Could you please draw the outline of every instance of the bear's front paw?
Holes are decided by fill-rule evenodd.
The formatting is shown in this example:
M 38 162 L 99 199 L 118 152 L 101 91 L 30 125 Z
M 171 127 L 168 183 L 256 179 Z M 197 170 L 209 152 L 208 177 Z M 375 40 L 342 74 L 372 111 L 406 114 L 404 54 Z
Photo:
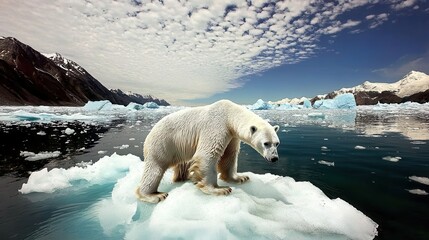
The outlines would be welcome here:
M 141 201 L 152 203 L 157 203 L 162 201 L 166 199 L 168 195 L 168 193 L 161 192 L 157 192 L 152 194 L 143 194 L 141 193 L 139 187 L 136 191 L 136 197 Z
M 244 175 L 242 176 L 237 175 L 235 179 L 234 180 L 238 183 L 240 184 L 245 182 L 249 180 L 250 179 L 249 177 Z
M 204 186 L 200 184 L 197 184 L 197 187 L 203 192 L 207 194 L 214 195 L 229 195 L 232 191 L 233 190 L 229 187 L 225 186 L 220 187 L 208 186 Z
M 244 176 L 238 175 L 233 176 L 235 177 L 226 177 L 221 175 L 220 178 L 225 181 L 230 183 L 241 184 L 249 180 L 250 179 L 248 176 L 242 175 Z

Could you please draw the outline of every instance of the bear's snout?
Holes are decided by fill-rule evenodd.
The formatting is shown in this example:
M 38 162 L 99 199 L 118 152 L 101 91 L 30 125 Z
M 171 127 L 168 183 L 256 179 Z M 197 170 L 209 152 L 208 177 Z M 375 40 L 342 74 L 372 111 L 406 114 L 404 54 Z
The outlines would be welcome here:
M 279 158 L 278 157 L 274 157 L 272 158 L 270 158 L 272 159 L 269 161 L 274 162 L 278 161 Z

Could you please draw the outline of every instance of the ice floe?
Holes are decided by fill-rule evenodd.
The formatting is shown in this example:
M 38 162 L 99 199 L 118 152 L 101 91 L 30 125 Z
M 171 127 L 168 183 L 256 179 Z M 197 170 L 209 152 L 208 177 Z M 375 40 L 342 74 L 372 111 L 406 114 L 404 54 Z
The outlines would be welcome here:
M 323 160 L 319 160 L 321 161 L 317 161 L 319 162 L 317 163 L 328 166 L 332 166 L 332 167 L 336 165 L 334 164 L 336 163 Z
M 425 177 L 411 176 L 410 175 L 409 179 L 416 182 L 426 185 L 429 185 L 429 178 Z
M 419 195 L 428 195 L 429 193 L 424 190 L 420 189 L 408 189 L 406 190 L 412 194 Z
M 49 171 L 45 169 L 32 173 L 28 180 L 19 191 L 25 194 L 33 192 L 42 192 L 48 194 L 61 191 L 61 194 L 79 194 L 78 191 L 64 191 L 61 189 L 82 187 L 90 188 L 99 184 L 111 183 L 114 187 L 110 195 L 101 199 L 91 207 L 83 217 L 98 222 L 106 236 L 127 239 L 192 239 L 333 239 L 373 239 L 377 234 L 377 224 L 351 205 L 339 198 L 330 199 L 319 189 L 308 182 L 297 182 L 289 177 L 283 177 L 270 174 L 261 175 L 248 172 L 251 181 L 241 185 L 232 184 L 232 193 L 227 196 L 213 196 L 204 194 L 190 182 L 180 183 L 171 183 L 172 171 L 167 171 L 160 185 L 160 191 L 168 191 L 169 195 L 165 201 L 155 205 L 137 201 L 134 192 L 140 180 L 144 163 L 136 155 L 113 155 L 102 158 L 93 164 L 80 165 L 68 169 L 56 168 Z M 227 184 L 219 180 L 219 185 Z
M 397 156 L 397 157 L 390 156 L 386 156 L 381 159 L 392 162 L 397 162 L 403 158 Z
M 41 160 L 58 157 L 61 153 L 60 151 L 48 152 L 46 151 L 37 153 L 26 151 L 20 151 L 20 156 L 25 158 L 25 160 L 30 161 L 36 161 Z
M 358 145 L 357 144 L 354 148 L 354 149 L 361 150 L 366 149 L 366 147 Z

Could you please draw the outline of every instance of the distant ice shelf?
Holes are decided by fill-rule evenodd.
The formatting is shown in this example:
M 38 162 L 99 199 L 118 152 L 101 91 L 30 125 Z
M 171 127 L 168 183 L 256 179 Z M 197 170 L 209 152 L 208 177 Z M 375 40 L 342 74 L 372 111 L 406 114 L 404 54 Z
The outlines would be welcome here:
M 268 102 L 266 102 L 260 99 L 254 104 L 246 107 L 252 110 L 286 110 L 309 109 L 313 108 L 316 109 L 356 109 L 356 104 L 354 96 L 350 93 L 345 93 L 347 94 L 342 94 L 337 96 L 333 99 L 325 99 L 316 101 L 312 106 L 311 103 L 308 99 L 302 98 L 303 104 L 297 104 L 287 103 L 275 104 Z

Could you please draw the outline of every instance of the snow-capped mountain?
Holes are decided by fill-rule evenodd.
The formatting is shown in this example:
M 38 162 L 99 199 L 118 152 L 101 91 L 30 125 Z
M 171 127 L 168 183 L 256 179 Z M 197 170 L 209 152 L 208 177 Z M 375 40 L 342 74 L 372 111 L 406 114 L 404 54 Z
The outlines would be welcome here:
M 59 54 L 42 54 L 30 47 L 14 38 L 9 37 L 3 38 L 0 41 L 0 105 L 52 105 L 75 106 L 83 105 L 90 100 L 108 100 L 116 104 L 123 104 L 125 105 L 138 98 L 132 98 L 127 95 L 121 96 L 114 92 L 111 92 L 81 66 L 75 62 L 65 58 Z M 153 98 L 141 98 L 139 103 L 143 104 Z M 160 105 L 169 105 L 165 101 Z
M 393 83 L 374 83 L 367 81 L 360 85 L 350 88 L 343 88 L 334 92 L 338 94 L 344 93 L 367 92 L 376 92 L 381 93 L 385 91 L 391 92 L 399 97 L 403 98 L 418 93 L 422 91 L 429 90 L 429 76 L 424 73 L 416 71 L 412 71 L 404 76 L 403 79 Z
M 75 62 L 66 58 L 64 58 L 61 54 L 57 53 L 51 54 L 42 53 L 44 56 L 50 59 L 56 63 L 57 65 L 58 66 L 67 71 L 67 74 L 75 74 L 79 75 L 88 74 L 82 67 Z
M 143 95 L 135 93 L 128 91 L 124 93 L 122 90 L 118 89 L 109 89 L 111 92 L 115 94 L 115 97 L 117 101 L 122 102 L 133 102 L 141 104 L 143 104 L 147 102 L 154 102 L 160 105 L 166 106 L 170 105 L 166 100 L 160 99 L 154 97 L 150 95 Z
M 320 95 L 313 98 L 311 102 L 321 99 L 331 99 L 340 94 L 349 93 L 353 93 L 355 97 L 357 105 L 371 105 L 379 103 L 399 103 L 409 101 L 422 103 L 429 102 L 429 75 L 422 72 L 415 71 L 411 71 L 400 80 L 393 83 L 374 83 L 367 81 L 357 86 L 349 88 L 343 88 L 325 95 Z

